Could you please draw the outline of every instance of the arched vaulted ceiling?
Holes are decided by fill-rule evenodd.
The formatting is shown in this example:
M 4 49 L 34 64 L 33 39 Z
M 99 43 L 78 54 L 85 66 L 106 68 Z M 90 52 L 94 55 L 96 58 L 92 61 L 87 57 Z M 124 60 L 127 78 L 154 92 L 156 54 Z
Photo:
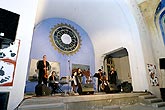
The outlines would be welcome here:
M 77 5 L 81 10 L 81 7 L 85 7 L 85 9 L 87 5 L 88 7 L 90 3 L 91 5 L 95 6 L 93 5 L 98 5 L 97 9 L 102 8 L 103 10 L 104 8 L 105 2 L 106 4 L 111 3 L 111 1 L 103 0 L 90 0 L 92 1 L 84 0 L 39 0 L 38 3 L 38 10 L 36 16 L 36 20 L 35 24 L 38 24 L 40 21 L 46 19 L 44 18 L 49 18 L 55 14 L 55 16 L 57 12 L 59 8 L 59 7 L 63 6 L 63 5 L 67 7 L 63 10 L 66 10 L 66 13 L 68 9 L 67 8 L 69 5 L 70 9 L 74 8 L 72 9 L 76 12 L 74 13 L 78 12 L 77 8 L 76 7 L 72 7 Z M 143 2 L 148 0 L 135 0 L 138 4 L 142 3 Z M 91 7 L 90 7 L 88 8 L 93 8 Z M 73 6 L 72 5 L 73 3 Z M 102 7 L 103 5 L 103 8 Z

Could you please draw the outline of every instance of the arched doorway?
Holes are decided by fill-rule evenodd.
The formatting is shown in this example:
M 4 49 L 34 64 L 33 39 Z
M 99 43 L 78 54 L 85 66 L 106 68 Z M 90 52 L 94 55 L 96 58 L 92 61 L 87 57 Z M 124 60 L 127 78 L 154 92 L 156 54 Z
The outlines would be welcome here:
M 111 68 L 111 66 L 113 66 L 117 72 L 118 76 L 118 78 L 121 83 L 127 81 L 130 83 L 132 83 L 131 74 L 129 60 L 127 49 L 122 47 L 122 48 L 117 49 L 113 51 L 106 53 L 104 58 L 104 70 L 106 73 L 110 73 L 109 72 Z

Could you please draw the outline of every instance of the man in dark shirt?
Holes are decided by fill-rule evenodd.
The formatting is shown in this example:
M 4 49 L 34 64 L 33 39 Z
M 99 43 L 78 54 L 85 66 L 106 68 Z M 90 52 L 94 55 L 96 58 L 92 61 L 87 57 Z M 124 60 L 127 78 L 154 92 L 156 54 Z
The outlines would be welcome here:
M 111 70 L 108 74 L 108 80 L 110 84 L 115 84 L 116 86 L 117 80 L 117 73 L 114 68 L 115 67 L 111 67 Z
M 47 70 L 48 72 L 51 68 L 51 65 L 49 63 L 46 59 L 46 55 L 44 55 L 43 58 L 43 60 L 39 60 L 37 63 L 37 69 L 39 70 L 38 79 L 38 84 L 41 84 L 42 82 L 46 85 L 47 85 L 47 81 L 48 77 Z
M 98 91 L 99 93 L 99 89 L 101 82 L 102 84 L 102 79 L 103 73 L 101 69 L 99 69 L 97 74 L 96 72 L 93 77 L 97 77 L 98 79 Z

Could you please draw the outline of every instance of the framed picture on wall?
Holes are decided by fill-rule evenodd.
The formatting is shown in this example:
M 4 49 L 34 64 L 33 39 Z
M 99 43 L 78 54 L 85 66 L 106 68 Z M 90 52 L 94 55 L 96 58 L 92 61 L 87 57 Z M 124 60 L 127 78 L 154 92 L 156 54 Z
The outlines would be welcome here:
M 151 64 L 147 64 L 148 71 L 150 78 L 150 84 L 153 86 L 159 86 L 158 77 L 156 70 L 156 65 Z
M 39 60 L 40 59 L 31 59 L 30 65 L 29 74 L 28 80 L 31 81 L 38 81 L 38 76 L 37 63 Z M 52 71 L 56 71 L 56 72 L 59 78 L 60 76 L 60 63 L 59 62 L 55 62 L 47 61 L 50 63 L 51 67 L 51 70 L 47 73 L 50 75 Z
M 14 79 L 17 59 L 19 47 L 20 45 L 20 40 L 14 40 L 16 41 L 12 43 L 9 47 L 2 49 L 0 49 L 0 86 L 11 86 L 13 85 L 13 81 Z
M 83 75 L 88 76 L 90 76 L 90 66 L 89 65 L 77 64 L 72 64 L 72 73 L 76 71 L 78 70 L 76 69 L 80 68 L 82 71 Z

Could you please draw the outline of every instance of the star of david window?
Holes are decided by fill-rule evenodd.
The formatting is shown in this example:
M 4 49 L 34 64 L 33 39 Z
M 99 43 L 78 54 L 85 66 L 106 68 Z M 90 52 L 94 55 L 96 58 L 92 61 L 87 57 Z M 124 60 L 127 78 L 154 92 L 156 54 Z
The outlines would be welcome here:
M 59 50 L 57 51 L 63 54 L 70 55 L 71 55 L 75 53 L 80 49 L 81 41 L 79 34 L 76 29 L 72 27 L 73 26 L 66 24 L 61 24 L 63 23 L 59 24 L 58 24 L 54 26 L 54 29 L 53 27 L 50 35 L 50 40 L 52 43 L 52 44 L 56 50 Z

